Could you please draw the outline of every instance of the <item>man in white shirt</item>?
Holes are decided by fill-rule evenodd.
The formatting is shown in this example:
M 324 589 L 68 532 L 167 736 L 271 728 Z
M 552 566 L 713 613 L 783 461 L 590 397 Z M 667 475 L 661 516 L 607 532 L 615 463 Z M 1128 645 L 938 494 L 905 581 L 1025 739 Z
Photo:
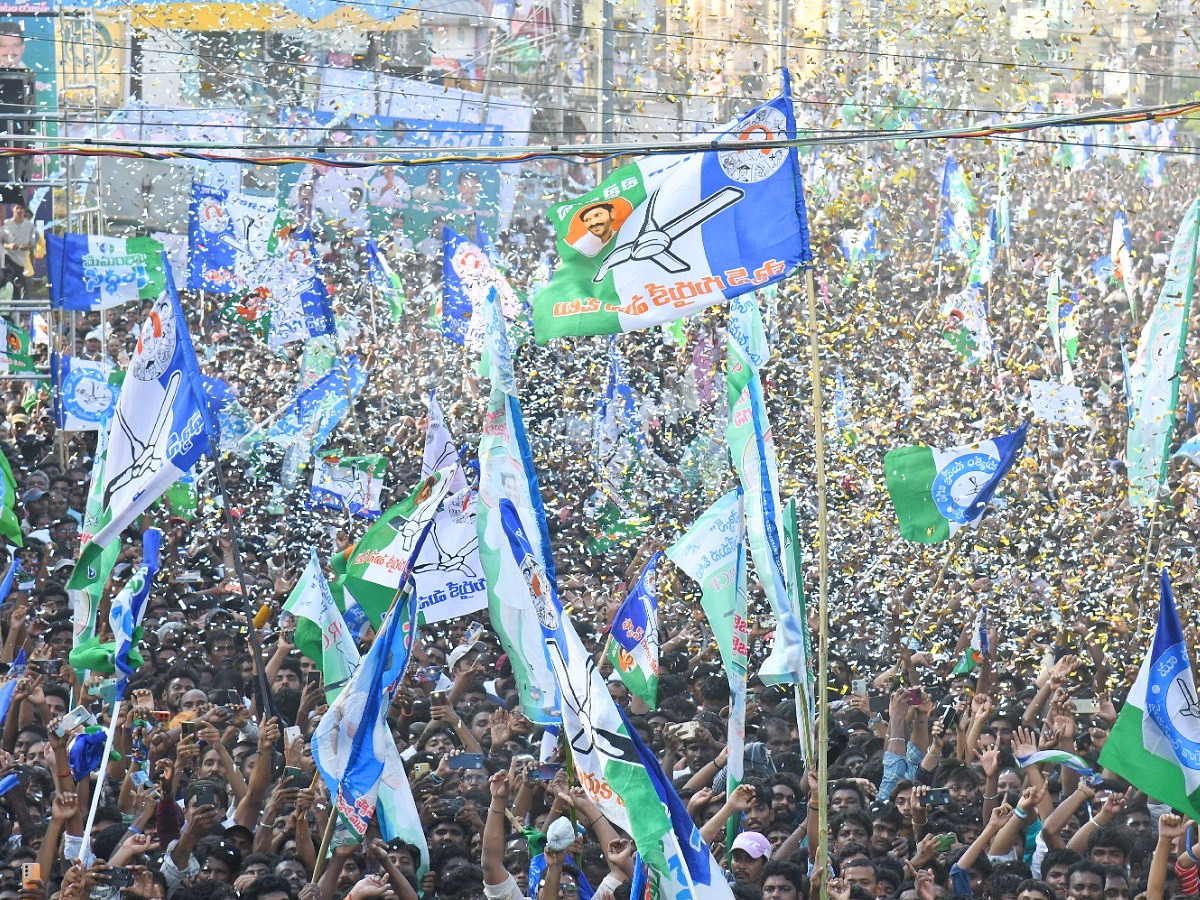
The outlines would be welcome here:
M 26 282 L 24 272 L 30 260 L 30 254 L 36 240 L 36 226 L 27 207 L 23 203 L 14 204 L 12 217 L 6 220 L 0 232 L 5 252 L 3 265 L 5 276 L 14 286 L 13 299 L 23 299 L 26 295 Z

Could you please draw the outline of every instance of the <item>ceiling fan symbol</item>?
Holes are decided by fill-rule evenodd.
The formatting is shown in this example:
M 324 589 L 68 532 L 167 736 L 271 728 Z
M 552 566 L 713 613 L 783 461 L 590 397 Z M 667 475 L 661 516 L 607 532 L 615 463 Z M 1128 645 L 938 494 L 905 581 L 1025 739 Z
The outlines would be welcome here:
M 686 272 L 690 265 L 669 249 L 675 240 L 745 197 L 745 191 L 727 185 L 664 224 L 659 225 L 655 218 L 655 208 L 659 191 L 655 190 L 649 197 L 645 218 L 638 233 L 633 239 L 614 248 L 594 276 L 593 283 L 600 283 L 614 267 L 629 261 L 651 261 L 670 273 Z

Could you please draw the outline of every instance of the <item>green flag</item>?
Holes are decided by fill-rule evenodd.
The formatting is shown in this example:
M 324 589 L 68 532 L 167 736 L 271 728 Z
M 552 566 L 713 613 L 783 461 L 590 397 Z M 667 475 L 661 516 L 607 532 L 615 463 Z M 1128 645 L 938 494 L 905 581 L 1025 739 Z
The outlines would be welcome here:
M 32 358 L 31 343 L 29 331 L 16 325 L 6 318 L 0 318 L 0 327 L 3 331 L 3 353 L 0 357 L 0 373 L 12 373 L 29 372 L 34 370 L 34 364 Z
M 120 541 L 113 541 L 101 548 L 92 541 L 93 536 L 111 521 L 111 512 L 103 507 L 103 485 L 109 427 L 109 419 L 103 419 L 99 425 L 96 453 L 93 461 L 90 491 L 86 503 L 80 539 L 83 550 L 66 587 L 73 611 L 73 644 L 77 647 L 95 637 L 97 612 L 106 584 L 120 551 Z
M 0 496 L 0 534 L 7 538 L 17 546 L 23 546 L 23 538 L 19 523 L 14 510 L 16 499 L 16 482 L 5 454 L 0 453 L 0 488 L 4 492 Z
M 310 560 L 282 609 L 297 617 L 294 642 L 297 649 L 316 664 L 321 671 L 327 703 L 332 703 L 361 660 L 354 640 L 335 602 L 314 551 L 310 551 Z

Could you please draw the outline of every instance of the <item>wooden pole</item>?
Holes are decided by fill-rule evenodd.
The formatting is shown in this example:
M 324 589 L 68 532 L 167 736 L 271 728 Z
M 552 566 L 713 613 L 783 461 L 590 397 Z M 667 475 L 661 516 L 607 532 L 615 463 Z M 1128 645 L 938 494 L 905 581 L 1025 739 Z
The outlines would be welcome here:
M 310 883 L 317 884 L 322 874 L 324 869 L 337 819 L 337 812 L 333 805 L 335 799 L 331 796 L 331 808 L 318 853 Z
M 829 814 L 828 765 L 829 714 L 828 691 L 828 556 L 826 476 L 824 454 L 823 389 L 818 334 L 817 303 L 813 271 L 810 266 L 805 274 L 808 320 L 818 503 L 819 617 L 818 680 L 817 714 L 818 718 L 817 764 L 818 784 L 818 824 L 816 870 L 821 900 L 829 900 L 827 877 L 829 858 L 828 818 Z
M 908 636 L 908 642 L 916 636 L 917 630 L 926 612 L 930 602 L 937 594 L 941 585 L 945 578 L 949 567 L 968 532 L 969 528 L 965 526 L 959 529 L 952 542 L 950 549 L 945 558 L 933 586 L 927 594 L 918 610 Z

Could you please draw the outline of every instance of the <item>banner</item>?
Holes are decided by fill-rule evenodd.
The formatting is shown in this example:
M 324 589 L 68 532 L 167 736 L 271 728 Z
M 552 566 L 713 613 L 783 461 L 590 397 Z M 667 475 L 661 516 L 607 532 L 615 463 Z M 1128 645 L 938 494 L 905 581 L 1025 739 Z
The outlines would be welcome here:
M 195 291 L 204 291 L 224 295 L 236 294 L 248 290 L 247 279 L 253 280 L 255 272 L 269 256 L 278 213 L 278 204 L 273 200 L 240 194 L 194 182 L 189 210 L 188 289 Z
M 100 426 L 101 421 L 112 416 L 120 391 L 115 377 L 120 373 L 109 373 L 109 366 L 102 362 L 77 358 L 66 354 L 54 353 L 51 359 L 54 410 L 57 427 L 65 431 L 96 431 Z

